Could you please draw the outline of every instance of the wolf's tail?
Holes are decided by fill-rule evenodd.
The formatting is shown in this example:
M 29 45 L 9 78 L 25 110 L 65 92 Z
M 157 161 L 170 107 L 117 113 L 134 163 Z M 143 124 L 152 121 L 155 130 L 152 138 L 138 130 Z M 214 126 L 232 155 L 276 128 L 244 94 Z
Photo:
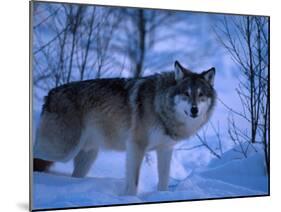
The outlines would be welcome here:
M 33 170 L 36 171 L 40 172 L 44 172 L 48 171 L 51 166 L 54 162 L 41 159 L 35 158 L 33 160 Z

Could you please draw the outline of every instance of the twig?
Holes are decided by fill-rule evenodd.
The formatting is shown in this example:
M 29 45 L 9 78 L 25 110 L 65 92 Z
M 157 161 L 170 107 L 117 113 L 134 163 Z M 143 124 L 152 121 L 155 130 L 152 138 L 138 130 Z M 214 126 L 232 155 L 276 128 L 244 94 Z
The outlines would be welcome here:
M 209 146 L 199 134 L 197 133 L 196 135 L 199 140 L 201 141 L 202 145 L 204 145 L 210 152 L 212 154 L 218 158 L 221 159 L 221 156 L 219 155 L 211 148 Z

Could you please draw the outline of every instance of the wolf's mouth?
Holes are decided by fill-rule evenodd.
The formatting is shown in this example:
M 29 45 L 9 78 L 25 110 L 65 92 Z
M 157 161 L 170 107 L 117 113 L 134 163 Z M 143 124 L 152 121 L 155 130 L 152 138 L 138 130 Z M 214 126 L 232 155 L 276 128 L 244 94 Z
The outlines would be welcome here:
M 186 116 L 194 118 L 197 118 L 199 116 L 197 114 L 193 115 L 195 114 L 190 114 L 190 116 L 186 110 L 184 110 L 184 112 L 186 115 Z
M 191 113 L 190 117 L 195 118 L 199 117 L 197 116 L 199 115 L 192 115 Z

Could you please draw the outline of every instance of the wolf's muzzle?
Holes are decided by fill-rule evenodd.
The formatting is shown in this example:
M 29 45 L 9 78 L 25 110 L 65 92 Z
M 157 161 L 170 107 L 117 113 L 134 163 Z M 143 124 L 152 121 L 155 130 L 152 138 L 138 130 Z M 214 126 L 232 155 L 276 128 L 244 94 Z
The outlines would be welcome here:
M 191 115 L 193 118 L 197 117 L 198 113 L 198 107 L 196 106 L 192 106 L 191 111 Z

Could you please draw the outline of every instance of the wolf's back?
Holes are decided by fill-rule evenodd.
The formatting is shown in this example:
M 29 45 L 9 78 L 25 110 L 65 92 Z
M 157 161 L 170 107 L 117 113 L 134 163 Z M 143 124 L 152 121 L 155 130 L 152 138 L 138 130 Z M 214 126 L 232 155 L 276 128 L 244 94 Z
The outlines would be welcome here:
M 129 106 L 129 91 L 133 86 L 134 82 L 133 80 L 117 79 L 107 79 L 91 80 L 69 83 L 56 88 L 52 89 L 45 98 L 45 102 L 43 106 L 39 126 L 36 134 L 36 138 L 34 148 L 34 157 L 37 158 L 49 161 L 60 161 L 64 162 L 69 160 L 77 154 L 82 145 L 80 141 L 81 134 L 85 125 L 85 120 L 90 112 L 99 114 L 99 117 L 107 117 L 114 116 L 119 113 L 126 114 L 124 119 L 128 119 L 130 109 Z

